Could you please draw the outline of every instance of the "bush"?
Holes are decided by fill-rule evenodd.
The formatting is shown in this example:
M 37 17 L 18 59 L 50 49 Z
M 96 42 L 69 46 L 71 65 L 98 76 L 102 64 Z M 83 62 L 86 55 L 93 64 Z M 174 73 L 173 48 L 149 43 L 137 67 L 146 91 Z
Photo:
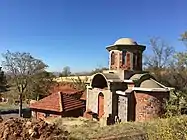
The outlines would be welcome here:
M 150 140 L 159 140 L 157 139 L 164 140 L 186 140 L 187 138 L 187 116 L 178 116 L 164 119 L 159 119 L 151 122 L 143 123 L 143 127 L 144 129 L 147 133 Z

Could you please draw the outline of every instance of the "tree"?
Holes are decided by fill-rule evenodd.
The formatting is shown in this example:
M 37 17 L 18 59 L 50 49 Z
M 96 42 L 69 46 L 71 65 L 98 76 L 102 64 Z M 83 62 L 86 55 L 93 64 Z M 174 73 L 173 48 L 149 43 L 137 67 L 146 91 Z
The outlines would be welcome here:
M 163 83 L 163 79 L 164 81 L 162 74 L 166 72 L 166 69 L 170 66 L 170 62 L 171 64 L 173 58 L 172 57 L 174 53 L 175 52 L 173 47 L 169 45 L 163 40 L 162 39 L 157 37 L 158 38 L 151 38 L 149 42 L 149 43 L 151 50 L 152 54 L 148 55 L 145 55 L 144 63 L 145 65 L 145 70 L 147 70 L 151 72 L 159 82 Z
M 167 72 L 163 74 L 162 75 L 162 83 L 163 83 L 168 86 L 173 87 L 176 89 L 172 92 L 173 94 L 173 96 L 171 96 L 170 104 L 169 105 L 173 106 L 172 108 L 175 113 L 176 114 L 180 114 L 181 110 L 181 108 L 186 107 L 186 101 L 184 105 L 183 103 L 185 99 L 187 102 L 187 77 L 187 66 L 186 68 L 187 60 L 187 54 L 186 56 L 183 52 L 179 52 L 174 55 L 174 58 L 172 63 L 171 63 L 169 68 L 167 68 Z
M 187 31 L 185 31 L 182 35 L 181 33 L 180 40 L 184 42 L 187 47 Z
M 71 67 L 68 66 L 64 67 L 62 73 L 58 76 L 62 77 L 65 76 L 63 77 L 67 76 L 70 76 L 71 73 L 70 68 Z
M 169 45 L 163 40 L 157 37 L 155 38 L 151 38 L 149 42 L 151 49 L 151 50 L 153 54 L 149 55 L 146 55 L 145 58 L 145 63 L 144 63 L 148 68 L 159 69 L 157 68 L 161 69 L 165 67 L 170 63 L 170 59 L 174 53 L 175 52 L 173 47 Z
M 53 79 L 56 77 L 51 73 L 46 71 L 42 71 L 42 72 L 35 74 L 32 76 L 32 80 L 29 83 L 29 85 L 27 91 L 27 98 L 32 99 L 38 100 L 50 94 L 52 87 L 56 83 Z
M 6 91 L 7 89 L 7 82 L 6 77 L 4 73 L 4 71 L 2 71 L 2 67 L 0 67 L 0 93 Z
M 176 89 L 172 92 L 171 97 L 169 103 L 169 108 L 172 113 L 172 115 L 175 114 L 177 115 L 181 113 L 181 109 L 183 108 L 187 108 L 187 104 L 186 106 L 187 100 L 187 62 L 187 52 L 185 51 L 181 52 L 176 52 L 173 56 L 172 54 L 173 60 L 167 68 L 165 73 L 160 76 L 164 77 L 161 79 L 164 84 L 171 87 L 173 87 Z M 187 32 L 185 32 L 185 33 L 181 35 L 181 39 L 179 39 L 185 43 L 186 43 L 187 39 Z
M 19 101 L 20 105 L 19 110 L 19 115 L 21 118 L 22 114 L 22 99 L 23 95 L 27 89 L 29 82 L 32 81 L 32 76 L 40 72 L 44 71 L 47 66 L 47 65 L 42 62 L 42 61 L 33 57 L 30 53 L 26 53 L 14 52 L 7 51 L 6 53 L 2 54 L 3 58 L 3 65 L 7 72 L 11 73 L 12 78 L 16 86 L 17 90 L 19 94 Z

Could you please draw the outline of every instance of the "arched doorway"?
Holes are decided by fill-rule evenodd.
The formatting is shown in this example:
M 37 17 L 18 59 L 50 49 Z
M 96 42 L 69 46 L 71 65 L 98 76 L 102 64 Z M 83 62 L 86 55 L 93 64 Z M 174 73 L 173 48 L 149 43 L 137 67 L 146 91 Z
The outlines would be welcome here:
M 98 117 L 101 118 L 104 114 L 104 96 L 102 92 L 100 92 L 98 96 Z
M 108 87 L 108 86 L 107 82 L 105 78 L 102 74 L 96 74 L 93 78 L 91 84 L 92 88 L 98 88 L 103 89 Z

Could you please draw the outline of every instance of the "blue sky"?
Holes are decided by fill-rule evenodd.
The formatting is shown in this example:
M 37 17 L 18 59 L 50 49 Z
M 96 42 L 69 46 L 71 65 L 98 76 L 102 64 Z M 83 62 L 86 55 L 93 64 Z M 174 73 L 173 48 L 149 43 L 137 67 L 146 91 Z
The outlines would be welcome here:
M 88 71 L 100 66 L 108 66 L 108 53 L 105 48 L 109 45 L 114 43 L 119 38 L 124 37 L 128 37 L 132 38 L 141 44 L 148 45 L 149 38 L 153 36 L 158 36 L 164 39 L 180 51 L 184 49 L 182 43 L 178 41 L 179 35 L 187 29 L 187 20 L 186 16 L 187 10 L 187 0 L 0 0 L 0 53 L 4 53 L 7 49 L 11 51 L 24 51 L 29 52 L 34 56 L 41 59 L 49 65 L 49 70 L 54 71 L 61 71 L 64 66 L 70 66 L 73 71 Z M 149 46 L 147 46 L 146 53 L 149 53 Z

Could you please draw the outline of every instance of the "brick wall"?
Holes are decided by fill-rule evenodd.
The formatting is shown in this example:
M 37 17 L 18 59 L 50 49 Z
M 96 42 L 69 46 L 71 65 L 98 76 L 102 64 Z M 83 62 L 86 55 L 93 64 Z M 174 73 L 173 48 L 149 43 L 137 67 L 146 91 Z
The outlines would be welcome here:
M 126 70 L 131 70 L 133 66 L 133 59 L 132 55 L 134 55 L 130 52 L 126 52 L 125 61 L 123 61 L 123 53 L 122 51 L 114 50 L 116 51 L 112 51 L 110 54 L 110 55 L 113 54 L 112 58 L 111 56 L 110 58 L 110 69 L 113 70 L 121 69 Z M 115 63 L 111 63 L 112 61 Z M 113 59 L 115 60 L 112 60 Z
M 64 112 L 62 116 L 63 117 L 78 117 L 83 116 L 84 110 L 83 108 L 78 108 L 80 109 L 71 110 L 73 111 Z
M 164 106 L 165 104 L 164 99 L 168 99 L 169 97 L 169 93 L 163 92 L 146 92 L 136 91 L 135 94 L 136 103 L 135 112 L 135 120 L 138 121 L 142 121 L 149 120 L 154 118 L 161 117 L 163 115 L 164 111 Z
M 37 112 L 37 119 L 44 119 L 48 117 L 45 117 L 45 113 L 41 112 Z M 61 117 L 61 115 L 52 114 L 51 113 L 49 117 L 54 117 L 52 118 Z
M 119 55 L 120 51 L 112 51 L 110 54 L 110 61 L 109 59 L 110 63 L 110 68 L 111 70 L 115 70 L 118 69 L 119 65 Z M 113 60 L 113 64 L 112 62 Z
M 48 117 L 55 117 L 53 118 L 58 117 L 76 117 L 83 116 L 84 109 L 82 108 L 78 108 L 80 109 L 71 110 L 73 111 L 61 112 L 63 113 L 59 112 L 55 112 L 40 110 L 32 110 L 32 116 L 37 119 L 44 119 Z M 45 115 L 48 114 L 48 116 Z
M 126 57 L 124 63 L 123 60 L 123 56 L 124 58 L 122 51 L 113 51 L 114 55 L 114 57 L 112 57 L 114 58 L 110 57 L 110 62 L 113 61 L 111 59 L 115 59 L 114 62 L 114 64 L 110 63 L 111 65 L 110 64 L 110 69 L 113 70 L 121 69 L 126 70 L 127 70 L 131 69 L 131 65 L 132 61 L 131 57 L 131 53 L 129 52 L 126 53 Z
M 121 69 L 124 70 L 142 70 L 142 52 L 139 52 L 133 53 L 133 50 L 132 52 L 126 51 L 126 53 L 121 52 L 123 51 L 118 50 L 114 50 L 110 52 L 110 69 L 113 70 Z M 123 58 L 125 57 L 125 62 Z

